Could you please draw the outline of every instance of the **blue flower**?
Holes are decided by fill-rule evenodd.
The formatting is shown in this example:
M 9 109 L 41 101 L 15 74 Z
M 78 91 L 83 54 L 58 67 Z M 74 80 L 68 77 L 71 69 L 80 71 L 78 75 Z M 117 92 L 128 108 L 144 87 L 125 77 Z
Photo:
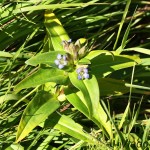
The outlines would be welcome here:
M 89 77 L 88 69 L 83 67 L 81 67 L 76 70 L 76 71 L 78 75 L 78 79 L 80 80 L 85 79 L 89 79 L 90 75 Z
M 59 54 L 57 55 L 57 59 L 54 61 L 55 63 L 58 67 L 60 69 L 64 68 L 68 63 L 67 59 L 67 55 L 63 55 Z

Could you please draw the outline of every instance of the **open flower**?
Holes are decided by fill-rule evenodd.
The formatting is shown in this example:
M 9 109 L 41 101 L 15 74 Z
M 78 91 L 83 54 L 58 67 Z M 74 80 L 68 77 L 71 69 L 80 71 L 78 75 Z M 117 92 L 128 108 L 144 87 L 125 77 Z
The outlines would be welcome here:
M 67 55 L 63 55 L 59 54 L 57 55 L 57 59 L 54 61 L 55 63 L 58 67 L 60 69 L 64 68 L 68 63 L 67 59 Z
M 89 79 L 89 76 L 88 69 L 83 67 L 81 67 L 76 70 L 76 71 L 78 75 L 78 79 L 80 80 L 85 79 Z

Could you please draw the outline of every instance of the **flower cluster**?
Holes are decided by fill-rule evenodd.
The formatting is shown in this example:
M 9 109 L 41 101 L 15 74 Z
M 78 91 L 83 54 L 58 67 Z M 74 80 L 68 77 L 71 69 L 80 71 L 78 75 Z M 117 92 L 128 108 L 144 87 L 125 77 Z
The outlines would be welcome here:
M 66 70 L 70 72 L 74 71 L 75 66 L 77 67 L 76 71 L 78 80 L 80 80 L 89 79 L 90 77 L 88 70 L 88 65 L 79 65 L 79 60 L 85 56 L 87 52 L 86 46 L 87 45 L 86 40 L 87 39 L 81 39 L 77 40 L 74 44 L 71 39 L 69 40 L 64 40 L 63 39 L 62 44 L 64 48 L 64 52 L 65 50 L 66 54 L 58 54 L 57 57 L 54 62 L 57 66 L 59 69 L 63 69 L 67 65 Z M 84 43 L 85 45 L 83 45 Z
M 81 67 L 76 70 L 76 71 L 78 75 L 78 79 L 80 80 L 85 79 L 89 79 L 89 76 L 88 69 L 83 67 Z
M 74 44 L 71 39 L 68 40 L 63 40 L 62 43 L 63 46 L 65 51 L 71 55 L 72 55 L 74 61 L 76 61 L 85 56 L 88 50 L 87 49 L 87 44 L 86 39 L 81 39 L 77 40 Z
M 60 69 L 64 68 L 68 63 L 67 59 L 67 55 L 63 55 L 59 54 L 57 56 L 57 60 L 56 58 L 55 63 L 58 67 Z

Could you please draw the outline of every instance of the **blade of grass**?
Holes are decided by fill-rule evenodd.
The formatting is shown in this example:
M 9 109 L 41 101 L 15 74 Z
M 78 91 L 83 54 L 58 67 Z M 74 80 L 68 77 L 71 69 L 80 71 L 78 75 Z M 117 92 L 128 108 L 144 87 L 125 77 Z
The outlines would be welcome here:
M 116 40 L 114 45 L 113 50 L 115 50 L 119 39 L 119 37 L 121 33 L 122 28 L 126 18 L 128 11 L 131 1 L 132 0 L 127 0 L 127 2 L 124 12 L 122 19 L 120 23 L 120 25 L 118 31 Z
M 132 21 L 135 15 L 136 9 L 138 8 L 136 8 L 134 12 L 133 16 L 132 16 L 128 26 L 123 37 L 121 45 L 116 51 L 119 55 L 123 50 L 126 45 L 130 40 L 127 40 L 131 26 L 132 26 Z

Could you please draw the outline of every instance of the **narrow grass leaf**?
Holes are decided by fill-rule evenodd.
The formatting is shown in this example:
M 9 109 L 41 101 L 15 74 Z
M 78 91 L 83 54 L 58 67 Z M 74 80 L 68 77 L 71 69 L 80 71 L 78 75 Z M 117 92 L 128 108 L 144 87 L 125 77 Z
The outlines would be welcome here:
M 125 19 L 127 15 L 128 11 L 131 1 L 132 0 L 127 0 L 126 6 L 124 11 L 122 19 L 120 23 L 120 25 L 118 31 L 116 40 L 114 45 L 113 50 L 115 50 L 120 36 L 123 25 L 125 21 Z
M 125 85 L 126 87 L 130 87 L 131 88 L 132 87 L 133 88 L 145 90 L 150 90 L 150 87 L 143 86 L 139 85 L 130 84 L 126 83 Z
M 55 136 L 53 135 L 48 135 L 44 140 L 39 146 L 37 149 L 38 150 L 43 150 L 49 147 L 49 143 L 52 141 Z
M 128 115 L 128 114 L 130 107 L 130 102 L 128 102 L 127 106 L 124 112 L 118 127 L 119 131 L 123 126 L 124 122 L 125 122 Z
M 127 40 L 128 38 L 129 33 L 132 23 L 132 21 L 135 15 L 135 11 L 137 10 L 135 10 L 133 15 L 129 23 L 124 35 L 122 41 L 121 45 L 116 51 L 119 55 L 123 50 L 126 45 L 129 41 Z
M 138 52 L 144 54 L 150 55 L 150 49 L 143 48 L 137 47 L 134 47 L 130 48 L 124 49 L 124 51 L 133 51 Z
M 144 133 L 142 139 L 142 144 L 144 144 L 144 142 L 148 141 L 148 138 L 150 130 L 150 119 L 148 119 L 146 126 L 144 130 Z
M 128 134 L 130 133 L 135 124 L 139 114 L 142 101 L 142 98 L 137 109 L 135 113 L 136 114 L 132 114 L 134 115 L 129 125 Z
M 106 112 L 109 117 L 109 118 L 112 123 L 113 128 L 114 127 L 117 134 L 120 140 L 122 145 L 125 143 L 125 138 L 124 138 L 122 133 L 118 128 L 115 123 L 108 110 L 103 100 L 101 101 L 103 108 L 104 106 L 104 108 Z M 112 130 L 112 126 L 111 129 Z M 112 132 L 113 132 L 114 131 L 112 131 Z M 125 144 L 125 146 L 126 146 L 126 145 Z

